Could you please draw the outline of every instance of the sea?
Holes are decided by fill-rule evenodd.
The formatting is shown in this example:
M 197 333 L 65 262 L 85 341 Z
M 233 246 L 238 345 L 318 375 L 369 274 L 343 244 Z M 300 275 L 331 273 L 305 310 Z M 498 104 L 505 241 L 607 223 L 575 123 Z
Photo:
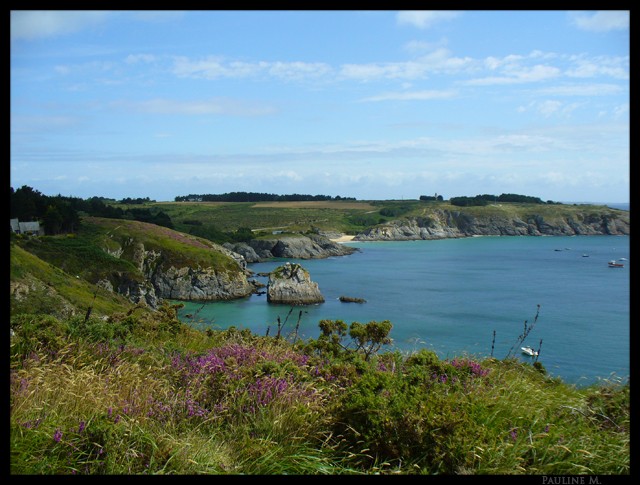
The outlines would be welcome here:
M 325 303 L 297 307 L 269 304 L 264 294 L 226 302 L 186 302 L 178 314 L 181 320 L 199 328 L 225 329 L 232 326 L 261 335 L 276 335 L 280 319 L 282 336 L 306 339 L 319 337 L 319 322 L 325 319 L 364 323 L 387 320 L 392 323 L 392 343 L 381 350 L 409 353 L 425 348 L 436 352 L 440 358 L 449 359 L 459 356 L 481 359 L 491 356 L 500 359 L 510 356 L 532 363 L 535 358 L 523 354 L 520 347 L 527 345 L 540 350 L 538 360 L 550 375 L 580 387 L 608 381 L 628 382 L 630 371 L 630 236 L 488 236 L 436 240 L 345 243 L 359 250 L 352 255 L 315 260 L 280 259 L 247 265 L 256 274 L 270 271 L 287 261 L 301 264 L 318 284 Z M 365 299 L 364 303 L 342 302 L 340 296 Z M 610 260 L 623 260 L 623 268 L 609 268 Z M 526 326 L 530 330 L 522 345 L 518 341 Z M 267 278 L 255 277 L 266 284 Z

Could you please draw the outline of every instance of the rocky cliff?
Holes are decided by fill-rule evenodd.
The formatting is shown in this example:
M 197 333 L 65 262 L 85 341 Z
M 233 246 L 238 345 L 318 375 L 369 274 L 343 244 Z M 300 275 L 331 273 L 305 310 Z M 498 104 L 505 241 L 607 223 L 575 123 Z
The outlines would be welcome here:
M 311 281 L 308 271 L 298 264 L 292 264 L 287 262 L 270 273 L 267 288 L 267 301 L 270 303 L 278 303 L 294 305 L 306 305 L 310 304 L 321 303 L 325 301 L 316 282 Z
M 151 224 L 134 221 L 113 220 L 102 218 L 85 218 L 86 224 L 92 223 L 104 234 L 98 243 L 101 249 L 116 258 L 127 261 L 133 266 L 132 271 L 113 271 L 96 282 L 102 287 L 126 296 L 135 303 L 144 303 L 155 309 L 160 299 L 199 301 L 227 300 L 245 297 L 253 293 L 254 287 L 247 279 L 246 262 L 242 256 L 210 241 Z
M 356 235 L 354 240 L 359 241 L 384 240 L 412 240 L 454 238 L 484 235 L 534 236 L 551 235 L 569 236 L 574 235 L 630 235 L 629 213 L 624 211 L 591 212 L 587 211 L 583 212 L 560 213 L 551 217 L 538 214 L 521 215 L 511 215 L 495 214 L 477 215 L 462 211 L 436 210 L 427 216 L 400 219 L 376 226 Z
M 244 261 L 236 254 L 220 246 L 212 244 L 209 250 L 221 253 L 235 263 L 235 270 L 217 268 L 200 264 L 193 264 L 174 259 L 167 252 L 156 249 L 147 249 L 142 241 L 128 241 L 133 247 L 128 251 L 121 251 L 125 254 L 131 254 L 131 261 L 143 275 L 145 281 L 137 281 L 123 274 L 117 278 L 116 288 L 118 293 L 128 296 L 134 302 L 143 301 L 153 308 L 157 307 L 158 299 L 168 299 L 198 301 L 206 301 L 227 300 L 245 297 L 252 293 L 254 287 L 248 282 L 244 267 Z M 103 281 L 103 287 L 108 284 Z
M 358 249 L 334 242 L 326 237 L 315 234 L 288 236 L 271 239 L 255 239 L 247 243 L 224 244 L 224 247 L 242 256 L 246 262 L 250 263 L 263 261 L 274 257 L 298 259 L 321 259 L 333 256 L 342 256 L 351 254 Z

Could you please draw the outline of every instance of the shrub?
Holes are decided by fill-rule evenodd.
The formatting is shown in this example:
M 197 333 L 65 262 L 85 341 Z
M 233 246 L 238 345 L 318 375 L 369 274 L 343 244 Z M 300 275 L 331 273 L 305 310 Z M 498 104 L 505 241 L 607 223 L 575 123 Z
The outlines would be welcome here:
M 38 353 L 44 350 L 50 355 L 54 355 L 67 344 L 66 338 L 69 331 L 69 324 L 65 321 L 61 321 L 53 316 L 47 315 L 20 314 L 11 317 L 11 329 L 14 333 L 11 343 L 12 358 L 23 358 L 33 353 Z

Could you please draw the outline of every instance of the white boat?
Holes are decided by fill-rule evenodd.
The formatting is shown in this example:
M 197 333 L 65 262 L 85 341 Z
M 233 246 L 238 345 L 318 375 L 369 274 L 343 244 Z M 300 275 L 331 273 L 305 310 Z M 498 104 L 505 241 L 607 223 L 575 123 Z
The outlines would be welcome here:
M 527 355 L 532 356 L 538 356 L 538 352 L 532 349 L 531 347 L 527 346 L 525 347 L 521 347 L 522 352 Z

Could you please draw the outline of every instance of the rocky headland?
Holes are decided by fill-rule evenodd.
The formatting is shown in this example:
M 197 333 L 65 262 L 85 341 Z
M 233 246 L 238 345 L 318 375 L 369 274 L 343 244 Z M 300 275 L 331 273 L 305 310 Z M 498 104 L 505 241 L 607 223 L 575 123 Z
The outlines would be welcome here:
M 533 214 L 525 217 L 517 216 L 509 217 L 501 214 L 473 215 L 463 211 L 437 210 L 424 217 L 412 217 L 390 221 L 368 229 L 356 235 L 353 241 L 383 241 L 422 240 L 496 235 L 505 236 L 532 236 L 555 235 L 560 236 L 583 235 L 630 235 L 629 212 L 619 211 L 615 213 L 589 212 L 553 217 L 544 217 L 538 214 Z
M 305 235 L 286 235 L 278 238 L 268 239 L 254 239 L 246 243 L 226 243 L 223 247 L 242 256 L 247 263 L 261 262 L 273 258 L 312 259 L 321 259 L 336 256 L 345 256 L 358 251 L 358 249 L 331 241 L 328 237 L 317 234 L 309 234 Z
M 248 280 L 244 260 L 237 254 L 211 242 L 207 250 L 219 253 L 228 258 L 231 269 L 190 263 L 172 257 L 170 253 L 156 248 L 147 248 L 141 240 L 128 239 L 122 242 L 121 247 L 103 249 L 113 256 L 125 258 L 136 266 L 142 279 L 131 273 L 118 272 L 96 282 L 99 286 L 127 297 L 134 303 L 144 303 L 153 308 L 157 308 L 159 299 L 169 299 L 191 301 L 209 301 L 228 300 L 246 297 L 254 291 L 254 287 Z

